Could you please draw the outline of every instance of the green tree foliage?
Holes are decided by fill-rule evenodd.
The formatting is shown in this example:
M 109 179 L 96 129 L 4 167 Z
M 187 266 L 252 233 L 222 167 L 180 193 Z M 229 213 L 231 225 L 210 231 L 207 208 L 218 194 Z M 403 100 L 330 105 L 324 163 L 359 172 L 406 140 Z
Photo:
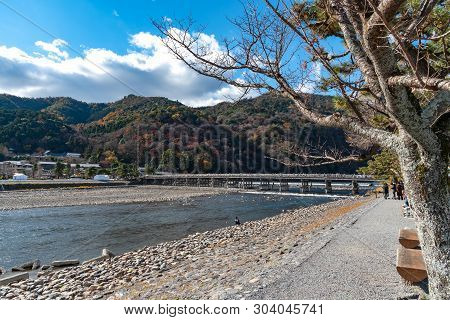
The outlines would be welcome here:
M 65 168 L 65 166 L 62 162 L 58 161 L 56 164 L 56 166 L 54 170 L 54 173 L 57 178 L 61 178 L 63 176 Z
M 70 177 L 72 172 L 70 163 L 67 163 L 64 168 L 63 172 L 64 176 L 69 178 Z
M 98 169 L 94 167 L 92 167 L 88 168 L 85 172 L 85 178 L 90 179 L 91 179 L 98 173 Z
M 158 169 L 160 171 L 172 172 L 176 172 L 177 170 L 177 156 L 174 150 L 172 149 L 168 149 L 163 152 L 163 153 L 161 157 Z
M 378 179 L 382 179 L 386 180 L 392 177 L 398 180 L 401 176 L 400 167 L 397 156 L 392 152 L 388 150 L 382 150 L 382 152 L 373 156 L 372 160 L 369 160 L 367 166 L 358 169 L 357 172 L 361 174 L 371 175 Z
M 38 165 L 36 161 L 34 164 L 33 162 L 32 173 L 32 174 L 33 179 L 38 171 Z
M 180 152 L 178 156 L 178 170 L 176 171 L 184 173 L 191 172 L 192 168 L 194 164 L 194 161 L 191 154 L 189 152 L 183 151 L 184 152 Z
M 124 163 L 119 162 L 115 163 L 111 170 L 111 171 L 116 177 L 124 179 L 131 179 L 136 178 L 139 176 L 139 172 L 137 166 L 133 164 L 128 164 Z
M 145 166 L 145 174 L 149 175 L 154 174 L 156 170 L 155 169 L 151 163 L 147 163 Z
M 6 109 L 0 107 L 0 143 L 12 148 L 17 152 L 22 153 L 33 153 L 37 148 L 49 149 L 55 151 L 63 151 L 71 148 L 67 144 L 71 136 L 77 135 L 75 130 L 49 114 L 23 109 Z

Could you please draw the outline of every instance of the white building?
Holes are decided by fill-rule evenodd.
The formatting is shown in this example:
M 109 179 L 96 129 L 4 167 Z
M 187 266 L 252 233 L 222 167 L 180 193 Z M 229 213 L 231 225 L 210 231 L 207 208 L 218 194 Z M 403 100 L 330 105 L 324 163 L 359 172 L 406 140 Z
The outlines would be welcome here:
M 65 157 L 70 158 L 81 158 L 81 154 L 79 153 L 71 153 L 69 152 L 65 154 Z
M 110 179 L 109 175 L 95 175 L 93 179 L 93 180 L 98 181 L 107 182 L 105 181 L 110 181 Z
M 28 180 L 28 176 L 24 174 L 19 173 L 15 173 L 13 176 L 13 180 L 16 181 L 24 181 Z

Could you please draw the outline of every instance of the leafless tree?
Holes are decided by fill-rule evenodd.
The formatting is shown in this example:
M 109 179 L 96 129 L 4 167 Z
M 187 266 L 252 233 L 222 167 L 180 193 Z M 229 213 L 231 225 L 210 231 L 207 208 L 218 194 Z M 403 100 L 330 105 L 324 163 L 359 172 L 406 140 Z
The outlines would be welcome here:
M 223 41 L 220 48 L 213 47 L 204 34 L 195 31 L 192 21 L 173 23 L 168 20 L 155 24 L 162 33 L 165 44 L 173 54 L 199 73 L 243 89 L 275 93 L 289 98 L 304 119 L 322 126 L 338 127 L 393 151 L 398 155 L 408 198 L 413 209 L 429 277 L 429 288 L 433 298 L 450 299 L 450 244 L 448 175 L 450 94 L 450 82 L 448 78 L 448 24 L 440 34 L 429 35 L 425 31 L 430 24 L 431 14 L 438 5 L 448 9 L 447 1 L 423 0 L 415 12 L 404 12 L 406 0 L 316 0 L 325 14 L 312 20 L 306 10 L 308 3 L 289 3 L 284 0 L 277 1 L 263 0 L 255 4 L 251 2 L 244 6 L 242 17 L 232 21 L 239 32 L 239 37 Z M 309 106 L 301 88 L 310 85 L 312 63 L 321 63 L 329 80 L 329 87 L 341 98 L 347 109 L 329 113 Z M 332 52 L 323 40 L 324 27 L 327 33 L 343 39 L 345 47 L 341 52 Z M 442 48 L 440 52 L 427 49 L 432 42 L 439 43 Z M 383 119 L 384 126 L 374 122 L 374 118 Z
M 334 147 L 326 146 L 326 143 L 317 142 L 312 144 L 307 141 L 301 145 L 298 145 L 290 141 L 286 140 L 275 145 L 266 157 L 268 159 L 276 161 L 288 167 L 295 167 L 308 168 L 336 164 L 348 163 L 348 162 L 361 160 L 361 154 L 353 150 L 344 150 L 335 146 Z

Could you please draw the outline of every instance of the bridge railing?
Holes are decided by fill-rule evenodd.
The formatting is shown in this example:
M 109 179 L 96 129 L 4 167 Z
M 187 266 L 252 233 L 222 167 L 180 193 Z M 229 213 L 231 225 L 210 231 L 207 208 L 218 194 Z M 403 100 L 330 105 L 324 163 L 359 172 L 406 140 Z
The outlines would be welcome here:
M 268 179 L 266 178 L 275 179 L 310 179 L 333 180 L 341 180 L 378 181 L 371 176 L 367 175 L 359 175 L 337 174 L 155 174 L 153 175 L 146 175 L 141 178 L 147 179 L 172 178 L 237 178 L 241 178 Z

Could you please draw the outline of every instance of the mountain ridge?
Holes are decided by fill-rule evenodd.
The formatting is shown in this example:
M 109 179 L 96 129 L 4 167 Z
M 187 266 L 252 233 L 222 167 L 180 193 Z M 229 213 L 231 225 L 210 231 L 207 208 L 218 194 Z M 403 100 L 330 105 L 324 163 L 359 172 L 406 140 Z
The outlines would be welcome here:
M 14 149 L 19 153 L 31 153 L 44 150 L 80 152 L 92 162 L 106 162 L 105 151 L 112 151 L 119 160 L 130 163 L 151 163 L 152 168 L 178 172 L 189 170 L 201 172 L 219 171 L 228 172 L 232 170 L 245 172 L 286 170 L 284 166 L 269 160 L 283 144 L 321 145 L 328 149 L 332 148 L 351 149 L 342 130 L 317 126 L 303 120 L 295 110 L 290 107 L 291 103 L 288 99 L 267 94 L 234 102 L 223 102 L 213 106 L 193 108 L 164 97 L 146 97 L 129 95 L 117 101 L 106 103 L 87 103 L 67 97 L 25 98 L 0 94 L 0 144 Z M 331 113 L 334 107 L 332 96 L 304 95 L 310 107 L 320 108 Z M 197 166 L 200 162 L 206 164 L 202 167 Z

